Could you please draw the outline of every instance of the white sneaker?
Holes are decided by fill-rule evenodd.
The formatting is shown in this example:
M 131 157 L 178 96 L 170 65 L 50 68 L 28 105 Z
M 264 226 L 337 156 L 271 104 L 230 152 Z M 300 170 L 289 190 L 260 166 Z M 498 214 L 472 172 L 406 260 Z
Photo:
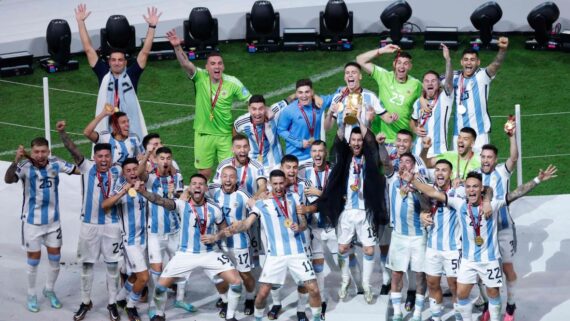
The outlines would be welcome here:
M 364 300 L 365 298 L 366 303 L 371 304 L 373 300 L 374 295 L 372 290 L 370 286 L 363 286 L 364 296 Z
M 340 299 L 345 299 L 347 295 L 348 289 L 350 285 L 351 282 L 350 279 L 346 282 L 343 280 L 341 284 L 341 286 L 338 293 Z

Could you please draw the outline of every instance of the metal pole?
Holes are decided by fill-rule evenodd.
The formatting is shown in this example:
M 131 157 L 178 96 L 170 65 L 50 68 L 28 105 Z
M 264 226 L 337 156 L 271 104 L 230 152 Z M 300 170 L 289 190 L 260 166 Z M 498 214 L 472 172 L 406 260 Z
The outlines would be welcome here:
M 521 140 L 522 132 L 521 115 L 520 104 L 516 104 L 515 106 L 516 136 L 516 141 L 518 150 L 518 154 L 519 156 L 517 162 L 517 186 L 521 186 L 523 183 L 523 179 L 522 156 L 522 147 Z
M 51 149 L 51 140 L 50 119 L 49 94 L 49 92 L 48 77 L 43 77 L 43 87 L 44 109 L 44 121 L 45 133 L 45 137 L 49 144 L 49 145 Z

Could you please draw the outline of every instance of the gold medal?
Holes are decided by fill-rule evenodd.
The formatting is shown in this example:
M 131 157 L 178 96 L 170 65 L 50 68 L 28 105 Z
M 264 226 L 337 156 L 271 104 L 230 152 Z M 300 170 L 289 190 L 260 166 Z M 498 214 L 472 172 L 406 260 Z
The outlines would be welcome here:
M 263 157 L 260 153 L 260 155 L 258 155 L 258 162 L 262 164 L 263 164 Z
M 137 195 L 137 191 L 133 188 L 129 188 L 128 190 L 128 194 L 131 198 L 135 198 Z
M 212 113 L 210 113 L 210 118 L 209 116 L 211 122 L 212 121 L 214 120 L 214 114 Z
M 484 241 L 482 237 L 480 236 L 476 236 L 475 240 L 475 244 L 478 246 L 479 246 L 483 245 Z
M 284 224 L 286 228 L 290 228 L 292 224 L 293 223 L 291 219 L 287 218 L 286 220 L 285 218 Z
M 116 113 L 120 111 L 119 107 L 115 107 L 114 109 L 114 113 Z
M 109 104 L 105 104 L 105 106 L 104 107 L 107 112 L 112 112 L 114 110 L 113 106 Z
M 400 195 L 403 197 L 406 197 L 407 196 L 407 192 L 405 190 L 401 189 L 400 191 Z
M 351 185 L 350 186 L 351 190 L 355 192 L 359 190 L 359 186 L 355 184 Z
M 169 199 L 173 199 L 173 193 L 172 192 L 168 192 L 168 197 Z
M 312 137 L 308 140 L 309 144 L 311 144 L 316 140 Z

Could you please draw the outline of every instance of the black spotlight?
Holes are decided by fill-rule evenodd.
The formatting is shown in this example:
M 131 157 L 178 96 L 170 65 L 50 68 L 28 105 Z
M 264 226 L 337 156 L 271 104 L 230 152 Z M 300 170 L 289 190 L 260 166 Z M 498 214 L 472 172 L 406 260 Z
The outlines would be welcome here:
M 251 10 L 251 13 L 246 13 L 246 39 L 248 52 L 253 53 L 258 51 L 263 52 L 270 52 L 280 50 L 280 18 L 279 13 L 275 12 L 272 5 L 269 1 L 259 0 L 254 3 Z
M 214 51 L 220 51 L 217 47 L 218 43 L 218 20 L 212 16 L 208 8 L 202 7 L 196 7 L 191 10 L 188 20 L 185 20 L 183 24 L 184 32 L 184 43 L 185 47 L 188 51 L 188 56 L 190 60 L 201 59 L 205 59 L 208 54 Z
M 535 30 L 535 35 L 534 39 L 526 41 L 525 47 L 528 49 L 543 49 L 554 50 L 558 49 L 558 43 L 556 39 L 550 35 L 553 23 L 559 18 L 560 12 L 556 4 L 552 2 L 546 2 L 539 5 L 532 10 L 527 17 L 528 24 Z
M 6 77 L 33 74 L 33 68 L 32 68 L 34 56 L 26 51 L 20 51 L 22 52 L 2 53 L 0 55 L 0 77 Z
M 133 55 L 136 47 L 135 30 L 134 26 L 130 25 L 126 17 L 122 15 L 113 15 L 108 18 L 105 28 L 100 29 L 101 45 L 100 51 L 103 57 L 107 57 L 114 50 L 119 50 L 123 51 L 128 55 Z
M 489 1 L 476 8 L 470 18 L 473 25 L 480 33 L 479 37 L 474 39 L 470 42 L 472 49 L 478 50 L 483 48 L 498 49 L 497 43 L 497 39 L 492 37 L 493 27 L 502 17 L 502 10 L 498 3 L 494 1 Z
M 344 51 L 353 49 L 352 43 L 353 33 L 353 12 L 348 10 L 347 6 L 343 0 L 329 0 L 326 5 L 325 10 L 320 12 L 319 20 L 320 24 L 319 48 L 322 50 L 327 50 Z
M 60 19 L 53 19 L 48 25 L 46 33 L 47 46 L 50 57 L 40 60 L 40 64 L 46 71 L 51 73 L 59 71 L 78 70 L 78 62 L 70 59 L 71 30 L 66 20 Z
M 404 0 L 397 0 L 384 9 L 380 17 L 381 20 L 385 27 L 389 29 L 389 38 L 382 40 L 381 41 L 382 46 L 393 43 L 398 45 L 404 49 L 411 49 L 414 44 L 413 39 L 406 37 L 402 37 L 402 33 L 401 31 L 405 22 L 409 20 L 412 14 L 411 6 Z

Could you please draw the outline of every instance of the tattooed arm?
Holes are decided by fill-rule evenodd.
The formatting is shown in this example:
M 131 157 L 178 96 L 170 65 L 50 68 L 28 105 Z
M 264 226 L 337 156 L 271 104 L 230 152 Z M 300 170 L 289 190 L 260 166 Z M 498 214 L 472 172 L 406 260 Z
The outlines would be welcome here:
M 540 169 L 537 177 L 530 181 L 520 186 L 513 191 L 507 194 L 507 203 L 511 203 L 530 192 L 537 186 L 542 182 L 546 181 L 557 176 L 555 173 L 557 172 L 557 168 L 553 165 L 549 165 L 547 169 L 545 170 Z
M 149 201 L 155 204 L 163 207 L 171 211 L 176 209 L 176 204 L 174 200 L 172 199 L 165 198 L 161 197 L 157 194 L 153 193 L 151 193 L 143 189 L 139 189 L 138 192 Z
M 60 135 L 60 137 L 64 145 L 68 151 L 69 151 L 73 158 L 76 164 L 80 164 L 84 161 L 84 157 L 78 149 L 74 142 L 70 139 L 65 130 L 66 125 L 65 121 L 58 121 L 56 125 L 56 128 Z
M 494 77 L 497 73 L 501 66 L 505 58 L 508 45 L 508 38 L 506 37 L 500 37 L 498 40 L 498 45 L 499 49 L 494 61 L 486 68 L 487 73 L 490 77 Z

